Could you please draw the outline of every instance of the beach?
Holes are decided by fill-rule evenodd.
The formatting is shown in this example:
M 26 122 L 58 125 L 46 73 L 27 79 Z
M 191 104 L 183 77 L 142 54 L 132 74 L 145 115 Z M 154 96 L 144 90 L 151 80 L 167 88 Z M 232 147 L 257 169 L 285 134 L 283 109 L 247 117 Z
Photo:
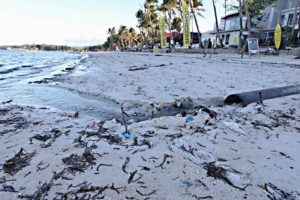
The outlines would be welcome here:
M 81 74 L 67 73 L 56 77 L 46 84 L 70 91 L 98 100 L 105 98 L 120 106 L 120 117 L 101 119 L 79 113 L 55 109 L 50 107 L 14 104 L 14 98 L 0 104 L 0 152 L 0 196 L 5 199 L 233 199 L 300 199 L 300 158 L 297 153 L 300 146 L 300 94 L 267 100 L 260 104 L 254 103 L 244 107 L 237 105 L 222 105 L 224 98 L 233 93 L 299 84 L 300 72 L 300 62 L 287 55 L 275 56 L 246 57 L 242 59 L 237 54 L 219 54 L 207 59 L 197 54 L 159 54 L 107 52 L 105 53 L 92 53 L 80 63 L 84 68 Z M 157 117 L 146 115 L 138 120 L 129 122 L 127 134 L 121 116 L 121 104 L 131 116 L 148 112 L 160 112 L 164 105 L 178 108 L 190 101 L 197 102 L 197 109 L 192 109 L 187 112 L 179 112 L 172 116 L 164 113 Z

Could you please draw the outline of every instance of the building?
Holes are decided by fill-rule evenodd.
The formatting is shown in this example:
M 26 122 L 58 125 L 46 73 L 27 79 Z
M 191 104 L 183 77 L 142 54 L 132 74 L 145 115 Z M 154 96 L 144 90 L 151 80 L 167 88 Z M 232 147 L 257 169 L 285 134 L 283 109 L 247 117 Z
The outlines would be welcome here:
M 283 26 L 281 27 L 290 27 L 298 30 L 300 21 L 299 22 L 300 4 L 300 0 L 278 0 L 277 7 L 278 5 L 278 9 L 280 12 L 280 19 L 278 19 L 279 23 Z
M 221 18 L 221 20 L 219 26 L 219 30 L 220 36 L 224 45 L 227 47 L 237 47 L 239 43 L 240 33 L 240 26 L 241 28 L 240 21 L 240 14 L 237 12 L 236 12 Z M 247 20 L 246 16 L 243 16 L 242 19 L 242 24 L 243 30 L 246 30 L 246 26 Z M 215 35 L 216 33 L 216 28 L 214 31 Z M 245 31 L 243 34 L 247 34 Z
M 296 34 L 300 37 L 299 29 L 300 25 L 299 15 L 300 11 L 300 0 L 278 0 L 277 3 L 268 6 L 263 10 L 262 15 L 256 18 L 252 18 L 251 24 L 252 28 L 252 36 L 258 38 L 261 45 L 273 45 L 274 37 L 274 33 L 275 27 L 279 24 L 283 27 L 284 37 L 287 38 L 286 31 L 290 29 L 294 29 Z M 219 26 L 219 32 L 222 39 L 223 43 L 226 47 L 237 47 L 239 43 L 240 37 L 240 16 L 239 12 L 236 12 L 223 17 L 222 16 Z M 247 25 L 247 20 L 246 16 L 242 16 L 242 24 L 243 28 L 242 37 L 246 38 L 248 34 Z M 212 32 L 205 34 L 204 40 L 208 38 L 215 40 L 216 36 L 216 27 Z
M 296 35 L 297 33 L 299 38 L 299 27 L 300 19 L 299 21 L 300 5 L 300 0 L 278 0 L 276 4 L 266 7 L 261 21 L 258 23 L 256 27 L 260 29 L 260 33 L 259 38 L 262 40 L 273 41 L 274 34 L 274 30 L 278 23 L 279 24 L 280 24 L 283 29 L 284 33 L 284 37 L 287 38 L 288 37 L 287 32 L 292 30 L 294 28 Z

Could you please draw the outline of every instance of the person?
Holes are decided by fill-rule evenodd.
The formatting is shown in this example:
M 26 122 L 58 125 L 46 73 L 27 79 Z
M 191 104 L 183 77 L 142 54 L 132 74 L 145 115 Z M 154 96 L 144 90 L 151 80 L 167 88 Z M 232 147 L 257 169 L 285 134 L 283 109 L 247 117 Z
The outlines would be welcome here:
M 210 38 L 207 40 L 206 40 L 204 44 L 205 48 L 204 52 L 204 56 L 205 58 L 208 52 L 210 55 L 210 59 L 212 54 L 211 50 L 212 46 L 212 42 Z

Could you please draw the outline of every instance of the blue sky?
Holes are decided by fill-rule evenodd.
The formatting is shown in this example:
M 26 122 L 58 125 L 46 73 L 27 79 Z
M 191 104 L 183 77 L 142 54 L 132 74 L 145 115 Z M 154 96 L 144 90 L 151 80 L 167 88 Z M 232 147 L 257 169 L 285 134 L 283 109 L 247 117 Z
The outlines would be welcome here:
M 79 46 L 99 44 L 103 43 L 106 39 L 107 35 L 107 29 L 114 26 L 118 27 L 122 24 L 135 27 L 136 23 L 135 12 L 142 7 L 144 0 L 116 0 L 112 1 L 108 0 L 0 0 L 0 45 L 14 45 L 38 43 L 55 44 L 61 44 L 75 46 Z M 201 31 L 206 31 L 212 29 L 214 22 L 214 18 L 211 4 L 211 0 L 203 0 L 206 10 L 204 19 L 199 18 L 199 22 Z M 224 12 L 220 2 L 218 5 L 218 10 L 221 17 Z

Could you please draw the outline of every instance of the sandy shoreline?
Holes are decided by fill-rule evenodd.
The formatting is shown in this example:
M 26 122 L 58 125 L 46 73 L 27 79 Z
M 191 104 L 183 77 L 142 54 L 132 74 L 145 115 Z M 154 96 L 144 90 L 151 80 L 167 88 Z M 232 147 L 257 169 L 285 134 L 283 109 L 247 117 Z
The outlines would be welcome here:
M 195 110 L 194 115 L 181 115 L 158 118 L 131 124 L 129 130 L 131 134 L 129 138 L 123 137 L 124 127 L 115 120 L 101 122 L 88 117 L 84 117 L 47 108 L 21 106 L 10 103 L 0 105 L 0 145 L 0 196 L 4 199 L 77 199 L 158 199 L 279 199 L 285 195 L 287 199 L 300 199 L 300 158 L 297 153 L 300 146 L 300 94 L 266 101 L 264 106 L 252 104 L 244 108 L 236 106 L 226 106 Z M 158 56 L 151 54 L 109 53 L 92 54 L 82 64 L 87 67 L 85 74 L 78 76 L 70 74 L 60 79 L 58 86 L 97 96 L 106 97 L 117 102 L 122 102 L 127 100 L 151 103 L 168 103 L 183 97 L 188 97 L 208 99 L 216 97 L 223 98 L 233 92 L 247 91 L 271 87 L 299 84 L 300 66 L 288 57 L 264 57 L 239 60 L 233 55 L 219 55 L 210 59 L 204 59 L 198 55 L 183 55 L 179 54 Z
M 200 98 L 225 97 L 233 92 L 239 92 L 255 90 L 263 88 L 276 87 L 291 85 L 299 83 L 300 74 L 298 69 L 300 68 L 298 61 L 291 56 L 273 57 L 256 57 L 240 59 L 238 55 L 217 55 L 212 58 L 204 58 L 200 55 L 179 54 L 155 56 L 154 54 L 107 53 L 102 53 L 100 57 L 98 54 L 90 54 L 90 58 L 83 64 L 88 67 L 86 75 L 80 76 L 71 76 L 59 83 L 59 86 L 95 95 L 100 95 L 121 102 L 125 100 L 139 100 L 145 102 L 172 102 L 175 98 L 187 97 Z

